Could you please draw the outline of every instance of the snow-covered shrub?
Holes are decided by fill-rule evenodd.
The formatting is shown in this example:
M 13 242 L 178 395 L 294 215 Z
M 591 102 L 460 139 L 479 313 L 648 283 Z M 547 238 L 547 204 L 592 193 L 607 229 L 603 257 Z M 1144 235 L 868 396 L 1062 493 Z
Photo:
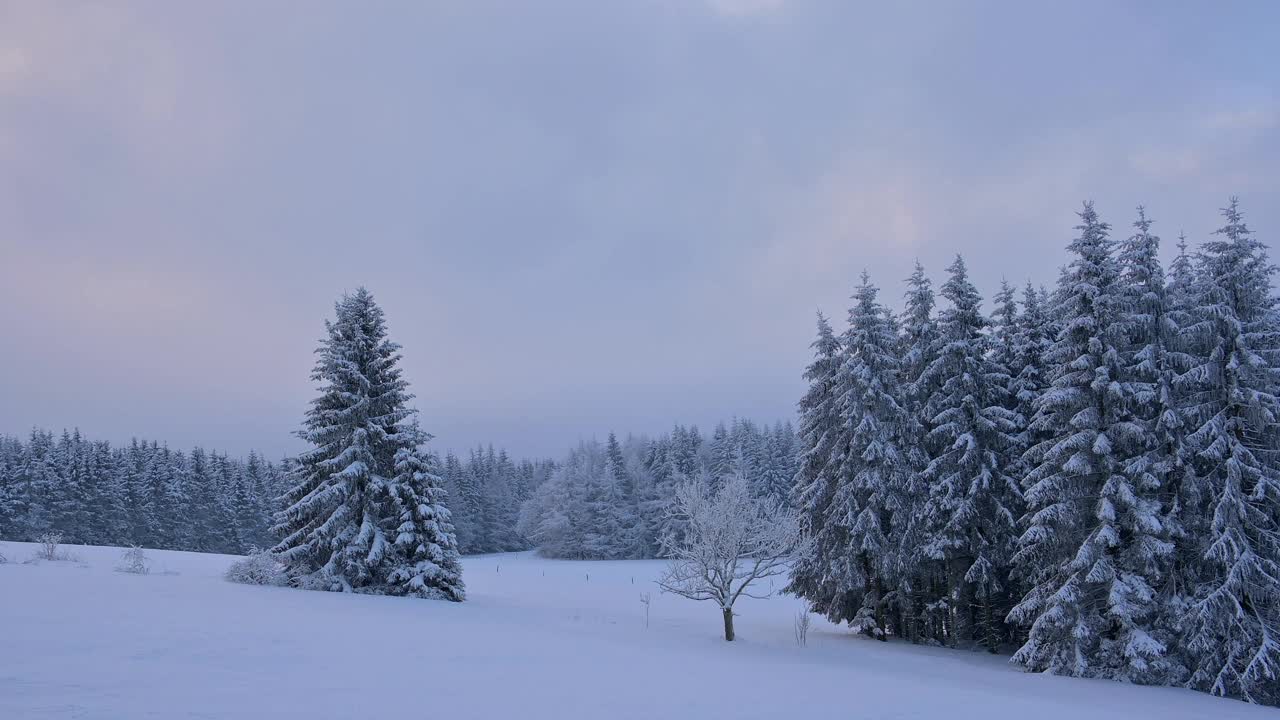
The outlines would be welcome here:
M 257 585 L 284 586 L 288 584 L 288 578 L 283 566 L 271 552 L 254 548 L 247 556 L 233 563 L 226 572 L 225 576 L 228 581 L 244 584 Z
M 135 545 L 127 549 L 122 553 L 121 562 L 116 568 L 116 571 L 133 574 L 148 574 L 150 571 L 150 561 L 141 547 Z
M 59 547 L 62 541 L 62 535 L 54 532 L 48 532 L 41 535 L 36 540 L 39 545 L 36 556 L 38 559 L 51 561 L 56 560 L 63 559 L 63 555 L 59 552 Z

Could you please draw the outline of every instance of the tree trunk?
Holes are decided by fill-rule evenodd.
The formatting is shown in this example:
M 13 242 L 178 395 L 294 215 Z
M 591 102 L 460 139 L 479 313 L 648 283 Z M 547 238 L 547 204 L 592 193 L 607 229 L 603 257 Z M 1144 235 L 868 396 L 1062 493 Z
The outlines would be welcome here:
M 731 608 L 722 609 L 724 625 L 725 641 L 733 641 L 735 637 L 733 622 L 733 612 Z

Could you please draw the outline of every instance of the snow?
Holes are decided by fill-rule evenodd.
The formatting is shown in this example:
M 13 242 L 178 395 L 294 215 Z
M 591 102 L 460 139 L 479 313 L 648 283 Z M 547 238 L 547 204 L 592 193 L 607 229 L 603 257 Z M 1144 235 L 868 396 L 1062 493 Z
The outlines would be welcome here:
M 801 603 L 794 598 L 743 599 L 737 604 L 739 641 L 726 644 L 716 607 L 658 593 L 653 582 L 665 564 L 655 561 L 550 561 L 525 552 L 464 558 L 467 603 L 351 595 L 233 584 L 221 578 L 234 556 L 149 550 L 150 575 L 119 573 L 120 548 L 65 547 L 76 560 L 23 565 L 36 546 L 0 542 L 9 563 L 0 565 L 0 718 L 31 720 L 46 718 L 526 718 L 843 718 L 1121 719 L 1276 718 L 1276 710 L 1183 690 L 1020 673 L 999 656 L 871 641 L 815 618 L 806 647 L 796 646 L 792 627 Z M 653 592 L 650 628 L 645 629 L 641 592 Z

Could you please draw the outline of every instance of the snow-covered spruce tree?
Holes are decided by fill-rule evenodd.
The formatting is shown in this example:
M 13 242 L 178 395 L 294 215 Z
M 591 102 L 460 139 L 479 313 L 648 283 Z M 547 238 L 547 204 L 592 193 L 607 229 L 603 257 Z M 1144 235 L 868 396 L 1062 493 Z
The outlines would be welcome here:
M 302 585 L 325 590 L 463 600 L 464 592 L 456 541 L 438 476 L 420 446 L 431 437 L 416 426 L 416 411 L 407 405 L 412 398 L 399 366 L 399 346 L 388 339 L 383 312 L 366 289 L 362 288 L 336 302 L 336 320 L 326 322 L 327 336 L 320 345 L 312 379 L 321 384 L 321 393 L 308 411 L 300 436 L 313 446 L 293 463 L 285 508 L 276 517 L 275 533 L 283 540 L 273 549 Z
M 1045 357 L 1051 347 L 1053 336 L 1043 289 L 1035 289 L 1029 281 L 1022 292 L 1022 306 L 1012 344 L 1009 393 L 1012 401 L 1012 409 L 1021 417 L 1021 425 L 1014 439 L 1015 445 L 1008 454 L 1013 463 L 1009 471 L 1015 478 L 1024 479 L 1029 470 L 1023 458 L 1027 451 L 1045 439 L 1042 431 L 1032 430 L 1036 402 L 1048 387 L 1048 370 L 1045 363 Z
M 1188 252 L 1185 235 L 1179 235 L 1178 253 L 1170 266 L 1166 292 L 1167 318 L 1178 331 L 1170 346 L 1173 364 L 1181 371 L 1173 377 L 1175 416 L 1160 420 L 1181 443 L 1180 457 L 1174 458 L 1169 485 L 1163 489 L 1166 534 L 1175 544 L 1170 563 L 1169 579 L 1162 592 L 1166 625 L 1180 627 L 1188 616 L 1189 603 L 1194 599 L 1203 549 L 1200 540 L 1207 536 L 1210 517 L 1205 505 L 1207 494 L 1203 480 L 1197 476 L 1195 454 L 1185 439 L 1192 429 L 1187 408 L 1198 391 L 1192 369 L 1207 358 L 1207 337 L 1197 337 L 1195 332 L 1198 288 L 1191 256 Z
M 764 437 L 760 448 L 761 454 L 758 471 L 756 494 L 761 497 L 769 498 L 790 507 L 795 471 L 796 442 L 794 430 L 790 424 L 778 422 Z
M 660 498 L 655 508 L 659 516 L 657 523 L 658 538 L 669 537 L 678 537 L 684 530 L 685 522 L 678 514 L 670 511 L 674 500 L 675 490 L 686 482 L 696 479 L 702 471 L 699 460 L 700 454 L 704 447 L 704 440 L 697 426 L 686 427 L 677 424 L 673 429 L 668 442 L 669 446 L 666 453 L 668 467 L 663 482 L 659 488 Z
M 208 509 L 212 516 L 213 535 L 209 542 L 216 552 L 232 554 L 240 551 L 242 547 L 240 533 L 236 521 L 236 477 L 237 469 L 225 453 L 210 452 L 209 464 L 213 477 L 214 501 L 212 506 Z
M 1030 485 L 1027 479 L 1035 464 L 1030 461 L 1029 450 L 1048 439 L 1049 433 L 1034 423 L 1035 409 L 1040 397 L 1049 389 L 1050 369 L 1045 359 L 1057 335 L 1057 325 L 1049 294 L 1043 286 L 1035 287 L 1029 280 L 1023 289 L 1017 332 L 1014 339 L 1017 374 L 1011 374 L 1010 393 L 1014 402 L 1013 407 L 1023 421 L 1013 439 L 1016 445 L 1007 453 L 1012 463 L 1009 473 L 1019 480 L 1024 493 Z M 1013 578 L 1015 597 L 1023 597 L 1028 588 L 1025 582 L 1027 573 L 1021 573 L 1015 566 Z M 1026 639 L 1026 626 L 1013 626 L 1014 644 L 1023 644 Z
M 73 543 L 83 543 L 86 539 L 85 533 L 88 523 L 88 498 L 90 479 L 85 475 L 81 461 L 81 439 L 78 429 L 73 436 L 65 428 L 52 450 L 52 466 L 58 478 L 49 502 L 51 523 L 54 531 L 62 535 L 64 542 Z
M 1120 245 L 1119 261 L 1123 288 L 1123 321 L 1128 342 L 1124 381 L 1131 391 L 1129 398 L 1134 420 L 1142 429 L 1142 444 L 1127 461 L 1125 473 L 1143 486 L 1158 487 L 1164 540 L 1184 544 L 1189 539 L 1181 522 L 1186 511 L 1180 500 L 1184 486 L 1195 481 L 1186 462 L 1188 455 L 1183 443 L 1186 431 L 1178 387 L 1180 375 L 1189 368 L 1189 357 L 1181 351 L 1179 315 L 1186 315 L 1171 304 L 1159 253 L 1160 238 L 1151 232 L 1152 222 L 1141 205 L 1133 225 L 1135 232 Z M 1164 664 L 1164 675 L 1149 674 L 1146 679 L 1161 682 L 1179 681 L 1187 673 L 1176 650 L 1178 627 L 1185 617 L 1187 588 L 1182 583 L 1176 545 L 1158 555 L 1164 581 L 1157 587 L 1159 608 L 1150 629 L 1158 641 L 1170 649 Z
M 843 357 L 842 348 L 827 319 L 820 312 L 817 317 L 818 336 L 812 344 L 815 358 L 803 374 L 810 386 L 799 403 L 799 439 L 802 450 L 799 469 L 795 478 L 792 505 L 797 508 L 802 530 L 812 541 L 806 552 L 798 554 L 794 562 L 787 591 L 803 598 L 818 612 L 835 619 L 844 619 L 845 588 L 840 585 L 835 570 L 848 546 L 848 529 L 829 520 L 831 503 L 839 483 L 848 441 L 848 427 L 844 420 L 838 384 L 838 376 Z
M 931 282 L 918 260 L 909 279 L 902 324 L 903 353 L 901 387 L 905 429 L 902 435 L 902 450 L 908 467 L 903 495 L 907 504 L 903 509 L 901 531 L 897 534 L 898 552 L 904 563 L 899 602 L 904 633 L 909 640 L 940 639 L 943 632 L 930 605 L 931 598 L 938 596 L 941 580 L 931 565 L 922 561 L 924 504 L 928 497 L 928 487 L 924 472 L 934 451 L 929 442 L 930 416 L 926 408 L 927 399 L 941 388 L 937 378 L 925 374 L 937 357 L 940 347 L 937 322 L 934 316 L 935 299 Z
M 686 530 L 678 536 L 673 535 L 663 538 L 664 553 L 672 560 L 657 582 L 663 590 L 689 599 L 715 601 L 721 611 L 726 641 L 734 641 L 733 606 L 740 597 L 767 598 L 772 592 L 751 587 L 758 581 L 785 573 L 787 560 L 801 541 L 801 530 L 795 514 L 779 503 L 751 496 L 746 479 L 739 475 L 730 476 L 714 487 L 705 472 L 700 482 L 684 484 L 677 490 L 673 509 L 682 519 Z
M 1123 292 L 1108 225 L 1100 221 L 1089 202 L 1080 214 L 1079 236 L 1068 247 L 1074 256 L 1062 279 L 1055 308 L 1062 328 L 1046 359 L 1051 367 L 1052 387 L 1039 398 L 1032 426 L 1049 436 L 1027 453 L 1036 466 L 1027 479 L 1028 524 L 1013 563 L 1027 573 L 1032 588 L 1009 614 L 1010 621 L 1030 626 L 1027 640 L 1013 659 L 1029 669 L 1086 677 L 1103 677 L 1144 681 L 1159 673 L 1166 648 L 1148 632 L 1155 614 L 1160 560 L 1170 549 L 1161 538 L 1160 507 L 1150 477 L 1127 477 L 1128 458 L 1142 449 L 1143 429 L 1129 414 L 1130 399 L 1123 381 Z
M 723 422 L 719 422 L 714 429 L 712 438 L 709 445 L 708 469 L 712 483 L 718 483 L 732 476 L 739 468 L 737 449 L 727 425 Z
M 1197 591 L 1187 641 L 1193 669 L 1190 685 L 1209 692 L 1266 704 L 1280 704 L 1280 438 L 1276 433 L 1280 416 L 1280 320 L 1270 282 L 1277 269 L 1270 264 L 1265 248 L 1245 225 L 1235 197 L 1223 212 L 1226 223 L 1201 249 L 1194 331 L 1202 339 L 1204 351 L 1192 373 L 1197 389 L 1188 417 L 1194 428 L 1186 440 L 1196 453 L 1197 474 L 1204 480 L 1209 519 L 1203 541 Z
M 265 467 L 256 452 L 251 451 L 244 465 L 243 482 L 240 491 L 240 501 L 237 512 L 241 533 L 242 549 L 268 547 L 271 543 L 269 521 L 275 511 Z
M 611 481 L 613 501 L 617 506 L 613 509 L 621 535 L 617 540 L 617 556 L 624 558 L 646 558 L 643 536 L 643 526 L 639 504 L 636 479 L 624 456 L 622 447 L 614 433 L 610 431 L 606 446 L 606 468 Z
M 858 609 L 849 624 L 884 640 L 891 628 L 900 632 L 893 610 L 902 611 L 901 579 L 908 570 L 909 557 L 904 556 L 902 539 L 915 504 L 905 496 L 909 471 L 900 448 L 903 434 L 908 426 L 901 400 L 899 348 L 896 323 L 889 311 L 877 302 L 878 291 L 865 273 L 855 295 L 844 340 L 845 360 L 837 377 L 844 418 L 851 430 L 841 481 L 833 501 L 833 514 L 843 515 L 843 522 L 849 523 L 852 555 L 859 568 L 847 580 L 864 582 Z
M 120 458 L 112 452 L 108 442 L 95 442 L 93 451 L 94 464 L 101 474 L 97 490 L 94 516 L 95 538 L 99 544 L 123 544 L 128 535 L 128 494 L 124 476 L 120 469 Z M 190 539 L 190 522 L 182 538 Z M 185 545 L 189 549 L 194 549 L 194 545 Z
M 442 471 L 442 485 L 446 490 L 459 550 L 463 553 L 472 553 L 477 546 L 478 528 L 481 518 L 481 509 L 478 490 L 475 485 L 474 474 L 453 452 L 448 452 L 445 458 Z
M 946 594 L 936 599 L 945 609 L 945 639 L 955 646 L 979 643 L 995 653 L 1008 637 L 1002 620 L 1012 605 L 1008 591 L 1009 565 L 1016 543 L 1023 500 L 1016 480 L 1008 474 L 1007 452 L 1020 418 L 1006 407 L 1008 372 L 994 359 L 977 289 L 970 283 L 963 259 L 958 256 L 948 269 L 950 277 L 941 290 L 950 305 L 939 317 L 940 350 L 921 380 L 940 389 L 929 396 L 925 405 L 930 421 L 929 442 L 939 449 L 923 472 L 928 484 L 928 497 L 923 509 L 923 554 L 940 566 Z
M 0 538 L 10 539 L 19 537 L 18 520 L 25 511 L 19 506 L 20 500 L 18 493 L 18 471 L 23 450 L 22 444 L 15 438 L 0 435 Z
M 835 622 L 847 620 L 852 627 L 885 640 L 889 630 L 897 578 L 903 567 L 894 536 L 902 521 L 902 490 L 907 469 L 899 445 L 906 415 L 900 403 L 898 341 L 894 319 L 877 300 L 878 290 L 864 273 L 849 313 L 849 326 L 842 339 L 843 356 L 835 377 L 834 389 L 839 415 L 830 452 L 831 476 L 834 480 L 826 507 L 818 510 L 817 525 L 807 528 L 815 547 L 799 556 L 797 576 L 791 582 L 794 591 Z M 805 576 L 815 571 L 814 581 Z
M 993 297 L 993 310 L 990 320 L 990 338 L 987 347 L 987 352 L 991 360 L 1005 371 L 1008 377 L 1004 388 L 1003 401 L 1006 409 L 1017 413 L 1017 402 L 1013 390 L 1014 379 L 1022 370 L 1017 353 L 1017 339 L 1021 323 L 1016 288 L 1006 280 L 1002 278 L 999 291 Z M 1012 465 L 1009 469 L 1012 475 L 1015 469 Z

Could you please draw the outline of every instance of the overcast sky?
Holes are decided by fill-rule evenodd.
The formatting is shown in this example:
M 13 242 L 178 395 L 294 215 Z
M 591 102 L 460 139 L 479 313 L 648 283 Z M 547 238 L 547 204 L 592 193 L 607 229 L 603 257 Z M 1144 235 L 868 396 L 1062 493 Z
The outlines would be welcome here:
M 556 454 L 579 439 L 738 415 L 767 420 L 792 416 L 818 308 L 842 321 L 850 292 L 864 267 L 896 306 L 914 258 L 935 276 L 960 251 L 988 299 L 1000 280 L 1053 282 L 1080 202 L 1089 197 L 1122 235 L 1142 201 L 1170 242 L 1181 228 L 1196 242 L 1217 226 L 1217 210 L 1233 192 L 1265 242 L 1280 234 L 1280 2 L 807 2 L 780 0 L 633 2 L 91 2 L 15 0 L 0 3 L 0 433 L 78 425 L 93 437 L 122 441 L 136 434 L 187 447 L 197 442 L 237 454 L 256 448 L 274 457 L 299 448 L 292 436 L 311 397 L 312 352 L 338 295 L 364 283 L 383 305 L 435 447 L 457 449 L 489 440 L 521 454 Z

